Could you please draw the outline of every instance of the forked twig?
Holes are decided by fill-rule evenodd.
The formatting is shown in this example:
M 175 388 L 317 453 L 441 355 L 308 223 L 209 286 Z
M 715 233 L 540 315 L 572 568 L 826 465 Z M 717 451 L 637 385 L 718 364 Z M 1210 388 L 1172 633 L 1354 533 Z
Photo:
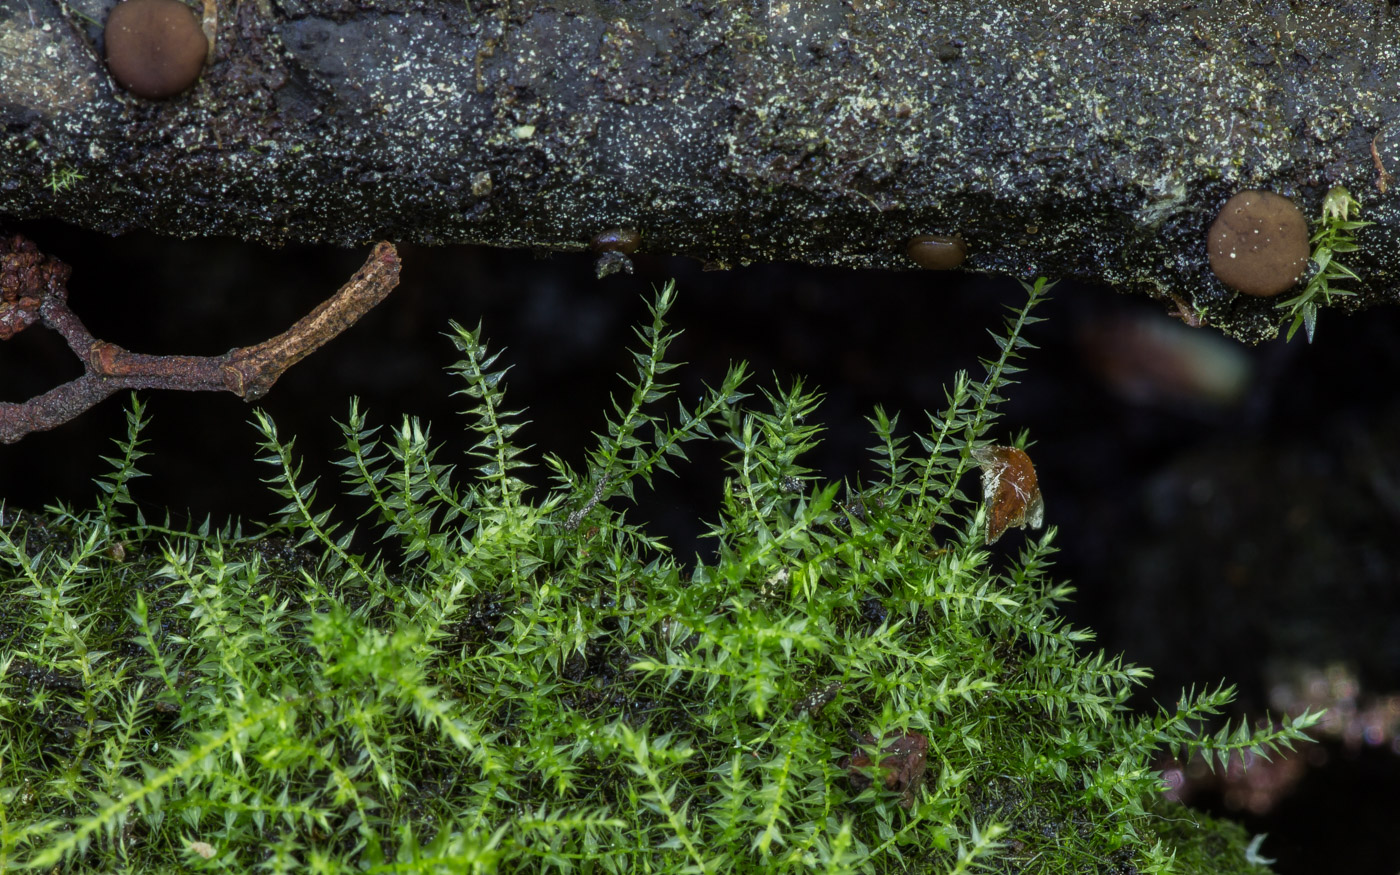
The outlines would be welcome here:
M 71 268 L 42 254 L 26 239 L 18 236 L 0 242 L 0 340 L 5 340 L 37 321 L 60 333 L 84 366 L 84 375 L 22 403 L 0 402 L 0 443 L 14 443 L 31 432 L 47 430 L 71 420 L 114 393 L 124 389 L 155 388 L 188 391 L 229 391 L 249 401 L 260 399 L 287 369 L 344 331 L 387 296 L 398 284 L 400 264 L 395 246 L 385 241 L 377 244 L 360 270 L 338 291 L 285 332 L 260 344 L 233 349 L 221 356 L 157 356 L 134 353 L 114 344 L 94 338 L 68 306 L 66 284 Z

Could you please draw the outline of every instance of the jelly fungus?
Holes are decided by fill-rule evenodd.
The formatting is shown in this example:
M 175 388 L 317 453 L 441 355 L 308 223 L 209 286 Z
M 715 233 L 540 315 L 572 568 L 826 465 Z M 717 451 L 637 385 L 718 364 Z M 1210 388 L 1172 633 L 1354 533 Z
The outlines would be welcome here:
M 960 236 L 916 235 L 910 239 L 906 251 L 909 258 L 925 269 L 936 270 L 947 270 L 960 266 L 966 255 L 966 244 Z
M 1038 485 L 1035 470 L 1029 457 L 1024 451 L 1013 447 L 988 446 L 972 449 L 971 458 L 981 469 L 984 500 L 986 507 L 985 544 L 993 544 L 1009 528 L 1040 528 L 1044 521 L 1044 503 Z
M 1247 189 L 1236 194 L 1226 202 L 1208 231 L 1208 250 L 1210 267 L 1220 281 L 1230 289 L 1252 296 L 1272 298 L 1296 286 L 1306 270 L 1310 251 L 1307 223 L 1303 214 L 1290 200 L 1271 192 Z
M 107 64 L 114 79 L 126 90 L 137 96 L 150 99 L 159 99 L 177 94 L 193 85 L 202 71 L 209 44 L 193 11 L 178 0 L 125 0 L 112 9 L 108 17 L 104 34 Z

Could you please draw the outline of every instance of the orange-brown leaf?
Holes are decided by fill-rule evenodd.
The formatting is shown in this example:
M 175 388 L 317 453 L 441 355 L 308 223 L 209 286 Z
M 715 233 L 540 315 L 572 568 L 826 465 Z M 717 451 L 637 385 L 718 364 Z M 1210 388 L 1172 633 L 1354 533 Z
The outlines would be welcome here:
M 989 446 L 974 449 L 970 457 L 981 469 L 984 501 L 987 507 L 986 515 L 985 542 L 992 545 L 1009 528 L 1023 528 L 1028 525 L 1038 530 L 1044 523 L 1044 503 L 1038 487 L 1036 474 L 1029 456 L 1022 450 L 1012 447 Z

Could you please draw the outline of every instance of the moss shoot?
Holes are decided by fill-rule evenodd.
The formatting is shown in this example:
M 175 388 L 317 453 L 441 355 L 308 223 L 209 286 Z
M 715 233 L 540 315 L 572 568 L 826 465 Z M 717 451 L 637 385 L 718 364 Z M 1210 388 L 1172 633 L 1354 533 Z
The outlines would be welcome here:
M 821 483 L 801 461 L 819 443 L 818 396 L 799 382 L 750 394 L 742 364 L 692 404 L 677 404 L 668 361 L 670 286 L 659 294 L 634 356 L 636 369 L 586 454 L 532 458 L 520 441 L 521 417 L 505 403 L 504 368 L 477 331 L 453 327 L 469 427 L 478 437 L 464 477 L 436 457 L 428 427 L 411 418 L 383 430 L 352 402 L 344 429 L 343 488 L 370 508 L 363 522 L 386 548 L 363 553 L 325 485 L 302 478 L 295 450 L 264 413 L 255 419 L 269 482 L 286 506 L 266 530 L 175 529 L 136 513 L 128 490 L 143 455 L 139 403 L 92 509 L 0 515 L 0 867 L 67 871 L 574 872 L 1234 872 L 1245 866 L 1244 836 L 1162 803 L 1155 756 L 1200 752 L 1217 765 L 1235 752 L 1272 750 L 1301 739 L 1314 714 L 1254 732 L 1244 726 L 1201 729 L 1232 697 L 1228 687 L 1183 696 L 1179 704 L 1137 716 L 1125 704 L 1148 671 L 1087 647 L 1092 634 L 1069 626 L 1055 611 L 1071 590 L 1049 577 L 1055 530 L 996 553 L 983 544 L 985 510 L 961 492 L 978 448 L 991 445 L 998 411 L 1045 283 L 1012 315 L 981 380 L 955 375 L 944 407 L 911 433 L 878 408 L 871 417 L 876 477 L 858 485 Z M 730 452 L 705 555 L 682 560 L 628 514 L 636 491 L 685 461 L 687 443 L 718 440 Z M 553 485 L 530 490 L 521 473 L 542 461 Z

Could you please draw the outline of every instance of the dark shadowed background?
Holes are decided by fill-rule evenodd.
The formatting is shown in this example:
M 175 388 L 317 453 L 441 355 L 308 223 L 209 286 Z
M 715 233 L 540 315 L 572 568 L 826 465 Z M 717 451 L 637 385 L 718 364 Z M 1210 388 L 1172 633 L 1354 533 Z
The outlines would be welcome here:
M 1173 700 L 1183 686 L 1237 682 L 1241 714 L 1324 702 L 1334 709 L 1321 744 L 1284 764 L 1211 780 L 1189 765 L 1179 770 L 1186 798 L 1270 835 L 1260 850 L 1282 874 L 1320 871 L 1394 874 L 1400 863 L 1394 824 L 1400 821 L 1400 391 L 1400 313 L 1387 309 L 1354 316 L 1324 311 L 1315 343 L 1276 341 L 1250 350 L 1170 319 L 1164 306 L 1062 283 L 1027 336 L 1036 343 L 1020 385 L 1011 389 L 997 438 L 1028 428 L 1050 523 L 1059 529 L 1059 574 L 1079 588 L 1070 617 L 1097 630 L 1101 644 L 1157 671 L 1140 704 Z M 750 361 L 758 386 L 802 376 L 825 391 L 826 443 L 808 464 L 833 479 L 870 476 L 868 414 L 880 403 L 908 430 L 924 428 L 954 371 L 996 351 L 988 333 L 1025 294 L 1014 281 L 961 274 L 855 272 L 772 265 L 708 273 L 689 260 L 639 256 L 635 275 L 595 280 L 591 258 L 484 249 L 403 247 L 402 284 L 381 307 L 331 345 L 291 370 L 262 403 L 322 479 L 322 499 L 332 500 L 339 432 L 350 395 L 360 396 L 373 421 L 395 426 L 404 413 L 429 419 L 449 461 L 467 447 L 446 367 L 455 360 L 446 323 L 484 324 L 492 347 L 508 347 L 510 401 L 530 412 L 521 440 L 579 465 L 628 357 L 650 290 L 674 276 L 681 292 L 670 322 L 685 331 L 671 357 L 691 364 L 674 374 L 690 402 L 736 358 Z M 222 240 L 175 241 L 139 235 L 113 239 L 50 223 L 11 226 L 74 267 L 70 303 L 96 336 L 144 353 L 216 354 L 278 333 L 345 282 L 368 252 L 290 247 L 278 251 Z M 232 396 L 151 392 L 147 477 L 131 487 L 149 517 L 170 508 L 177 520 L 265 519 L 279 503 L 261 487 L 248 405 Z M 123 425 L 125 399 L 115 398 L 71 424 L 0 449 L 0 497 L 8 507 L 38 508 L 56 501 L 85 506 Z M 708 450 L 643 501 L 641 511 L 684 557 L 708 549 L 697 533 L 719 506 L 720 457 Z M 79 366 L 58 336 L 37 327 L 0 346 L 0 400 L 21 401 L 79 373 Z M 993 549 L 1015 550 L 1022 536 L 1013 532 Z

